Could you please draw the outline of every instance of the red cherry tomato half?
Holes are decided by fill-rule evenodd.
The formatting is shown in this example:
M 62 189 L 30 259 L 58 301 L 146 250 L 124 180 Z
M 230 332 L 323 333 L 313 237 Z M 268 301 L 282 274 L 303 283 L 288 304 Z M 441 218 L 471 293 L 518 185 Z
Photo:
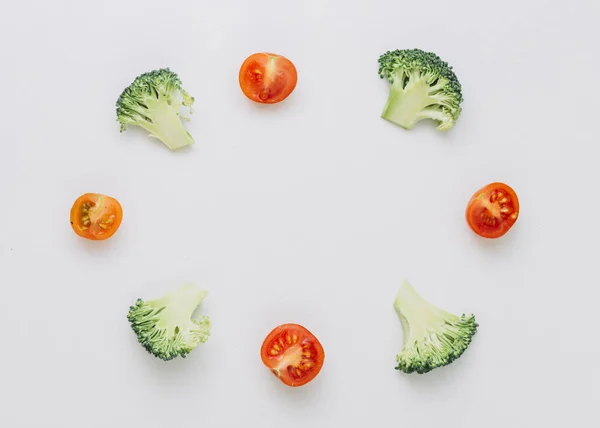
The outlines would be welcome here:
M 498 238 L 507 233 L 517 220 L 519 213 L 519 202 L 515 191 L 509 186 L 503 183 L 496 182 L 487 185 L 476 192 L 471 198 L 468 203 L 466 211 L 466 219 L 469 226 L 476 234 L 485 238 Z
M 247 58 L 242 65 L 239 72 L 239 83 L 243 93 L 253 101 L 261 103 L 278 103 L 288 97 L 295 88 L 297 81 L 297 72 L 293 63 L 285 57 L 270 53 L 255 53 Z
M 264 341 L 261 348 L 261 358 L 266 367 L 270 369 L 284 384 L 293 387 L 302 386 L 314 379 L 322 368 L 325 356 L 323 348 L 317 338 L 303 326 L 296 324 L 283 324 L 271 331 Z

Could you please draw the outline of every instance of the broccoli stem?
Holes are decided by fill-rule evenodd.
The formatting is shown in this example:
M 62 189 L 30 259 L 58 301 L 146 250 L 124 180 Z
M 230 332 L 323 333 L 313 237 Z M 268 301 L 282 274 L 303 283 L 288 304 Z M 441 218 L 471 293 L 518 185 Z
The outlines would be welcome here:
M 411 343 L 427 335 L 427 332 L 440 331 L 442 324 L 440 320 L 447 319 L 449 320 L 457 317 L 452 314 L 448 313 L 431 304 L 419 295 L 409 282 L 404 281 L 399 290 L 394 303 L 394 307 L 398 315 L 403 326 L 404 331 L 409 333 L 404 335 L 404 345 Z
M 445 131 L 453 126 L 453 122 L 445 112 L 436 107 L 427 107 L 418 114 L 418 121 L 425 119 L 430 119 L 435 120 L 439 122 L 437 129 L 440 131 Z
M 425 80 L 411 75 L 407 84 L 404 88 L 402 86 L 403 78 L 396 78 L 390 87 L 389 95 L 381 117 L 386 120 L 406 129 L 411 129 L 415 126 L 417 122 L 426 118 L 420 115 L 420 112 L 433 102 L 429 95 L 430 88 Z
M 182 287 L 178 290 L 159 299 L 147 302 L 148 305 L 158 309 L 163 308 L 165 312 L 160 318 L 157 324 L 158 327 L 168 329 L 173 325 L 185 325 L 190 322 L 192 314 L 207 295 L 207 291 L 198 288 L 191 284 Z
M 171 150 L 176 150 L 194 143 L 193 139 L 189 132 L 184 127 L 179 113 L 180 103 L 174 103 L 170 104 L 165 97 L 161 96 L 157 99 L 147 99 L 146 102 L 148 109 L 152 113 L 150 117 L 151 121 L 140 122 L 139 125 L 151 133 L 151 136 L 159 139 Z

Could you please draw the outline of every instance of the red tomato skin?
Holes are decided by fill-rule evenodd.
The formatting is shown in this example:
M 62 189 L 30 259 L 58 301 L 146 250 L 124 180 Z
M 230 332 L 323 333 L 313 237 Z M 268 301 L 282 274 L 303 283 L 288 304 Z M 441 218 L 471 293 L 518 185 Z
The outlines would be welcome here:
M 314 335 L 304 327 L 298 324 L 289 323 L 278 326 L 267 335 L 261 347 L 261 358 L 265 366 L 286 385 L 292 387 L 302 386 L 313 380 L 321 371 L 324 361 L 325 355 L 322 345 Z
M 258 103 L 267 104 L 273 104 L 278 103 L 286 99 L 294 90 L 296 86 L 298 77 L 296 68 L 290 60 L 280 55 L 265 52 L 252 54 L 245 60 L 240 68 L 239 75 L 239 83 L 243 93 L 249 99 Z
M 489 239 L 496 239 L 502 237 L 513 227 L 517 220 L 520 212 L 520 206 L 518 197 L 515 191 L 507 184 L 500 182 L 495 182 L 487 185 L 478 190 L 470 199 L 467 205 L 465 216 L 468 225 L 474 233 L 481 237 Z

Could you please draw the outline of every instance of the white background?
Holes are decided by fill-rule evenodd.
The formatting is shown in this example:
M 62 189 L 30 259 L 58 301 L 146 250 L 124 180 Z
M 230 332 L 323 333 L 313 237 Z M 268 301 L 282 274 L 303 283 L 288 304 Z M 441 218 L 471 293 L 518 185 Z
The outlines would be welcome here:
M 597 406 L 600 401 L 599 281 L 598 54 L 600 5 L 595 1 L 360 1 L 89 1 L 6 1 L 0 27 L 2 66 L 0 210 L 0 326 L 0 426 L 65 428 L 197 426 L 202 427 L 481 427 L 598 426 Z M 378 56 L 388 50 L 415 47 L 436 52 L 453 66 L 464 88 L 464 111 L 455 128 L 443 135 L 425 122 L 409 133 L 380 119 L 389 86 L 377 76 Z M 471 347 L 457 363 L 426 375 L 405 375 L 394 370 L 395 356 L 402 346 L 402 328 L 391 306 L 398 287 L 405 277 L 431 302 L 453 312 L 475 312 L 481 327 Z M 125 316 L 136 297 L 153 298 L 188 281 L 210 290 L 201 310 L 213 319 L 212 337 L 186 359 L 165 363 L 151 357 L 138 345 Z M 120 134 L 113 106 L 119 94 L 140 72 L 169 65 L 197 101 L 188 129 L 197 141 L 191 149 L 173 153 L 137 128 Z M 263 367 L 258 353 L 263 339 L 274 326 L 286 322 L 302 323 L 319 337 L 327 354 L 320 376 L 303 388 L 287 388 Z M 285 102 L 271 106 L 256 105 L 242 96 L 237 79 L 239 67 L 249 53 L 266 50 L 290 57 L 300 73 L 297 88 Z M 463 214 L 468 198 L 480 187 L 500 179 L 516 189 L 523 209 L 516 225 L 502 240 L 484 241 L 468 230 Z M 67 221 L 72 202 L 84 192 L 101 192 L 120 199 L 125 217 L 118 234 L 106 242 L 89 242 L 75 236 Z

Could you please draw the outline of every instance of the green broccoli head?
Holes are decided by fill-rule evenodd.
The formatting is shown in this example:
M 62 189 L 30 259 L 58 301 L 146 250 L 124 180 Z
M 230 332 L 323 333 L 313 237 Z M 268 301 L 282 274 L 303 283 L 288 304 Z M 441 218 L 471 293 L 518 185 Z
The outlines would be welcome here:
M 156 300 L 146 301 L 138 299 L 135 305 L 130 307 L 127 317 L 141 345 L 151 354 L 167 362 L 177 357 L 185 357 L 200 343 L 206 342 L 210 334 L 211 324 L 210 319 L 206 316 L 196 319 L 191 318 L 193 313 L 208 293 L 189 284 Z
M 149 131 L 151 137 L 158 138 L 171 150 L 176 150 L 194 143 L 193 137 L 184 127 L 179 113 L 182 106 L 189 107 L 191 113 L 194 100 L 181 86 L 181 82 L 178 76 L 167 68 L 152 71 L 138 76 L 122 93 L 118 99 L 116 105 L 117 120 L 121 124 L 120 131 L 125 131 L 128 125 L 137 125 Z
M 465 316 L 457 316 L 440 309 L 423 299 L 408 282 L 404 281 L 397 295 L 394 305 L 396 311 L 400 318 L 404 333 L 404 343 L 401 352 L 396 356 L 397 364 L 396 369 L 408 373 L 416 372 L 420 374 L 426 373 L 436 368 L 448 365 L 461 356 L 470 344 L 478 326 L 473 315 Z
M 454 126 L 461 112 L 461 105 L 462 99 L 461 86 L 452 68 L 435 54 L 416 49 L 389 51 L 379 57 L 379 74 L 381 78 L 387 78 L 391 85 L 387 101 L 381 117 L 410 131 L 418 122 L 424 119 L 430 119 L 439 122 L 438 131 L 446 131 Z

